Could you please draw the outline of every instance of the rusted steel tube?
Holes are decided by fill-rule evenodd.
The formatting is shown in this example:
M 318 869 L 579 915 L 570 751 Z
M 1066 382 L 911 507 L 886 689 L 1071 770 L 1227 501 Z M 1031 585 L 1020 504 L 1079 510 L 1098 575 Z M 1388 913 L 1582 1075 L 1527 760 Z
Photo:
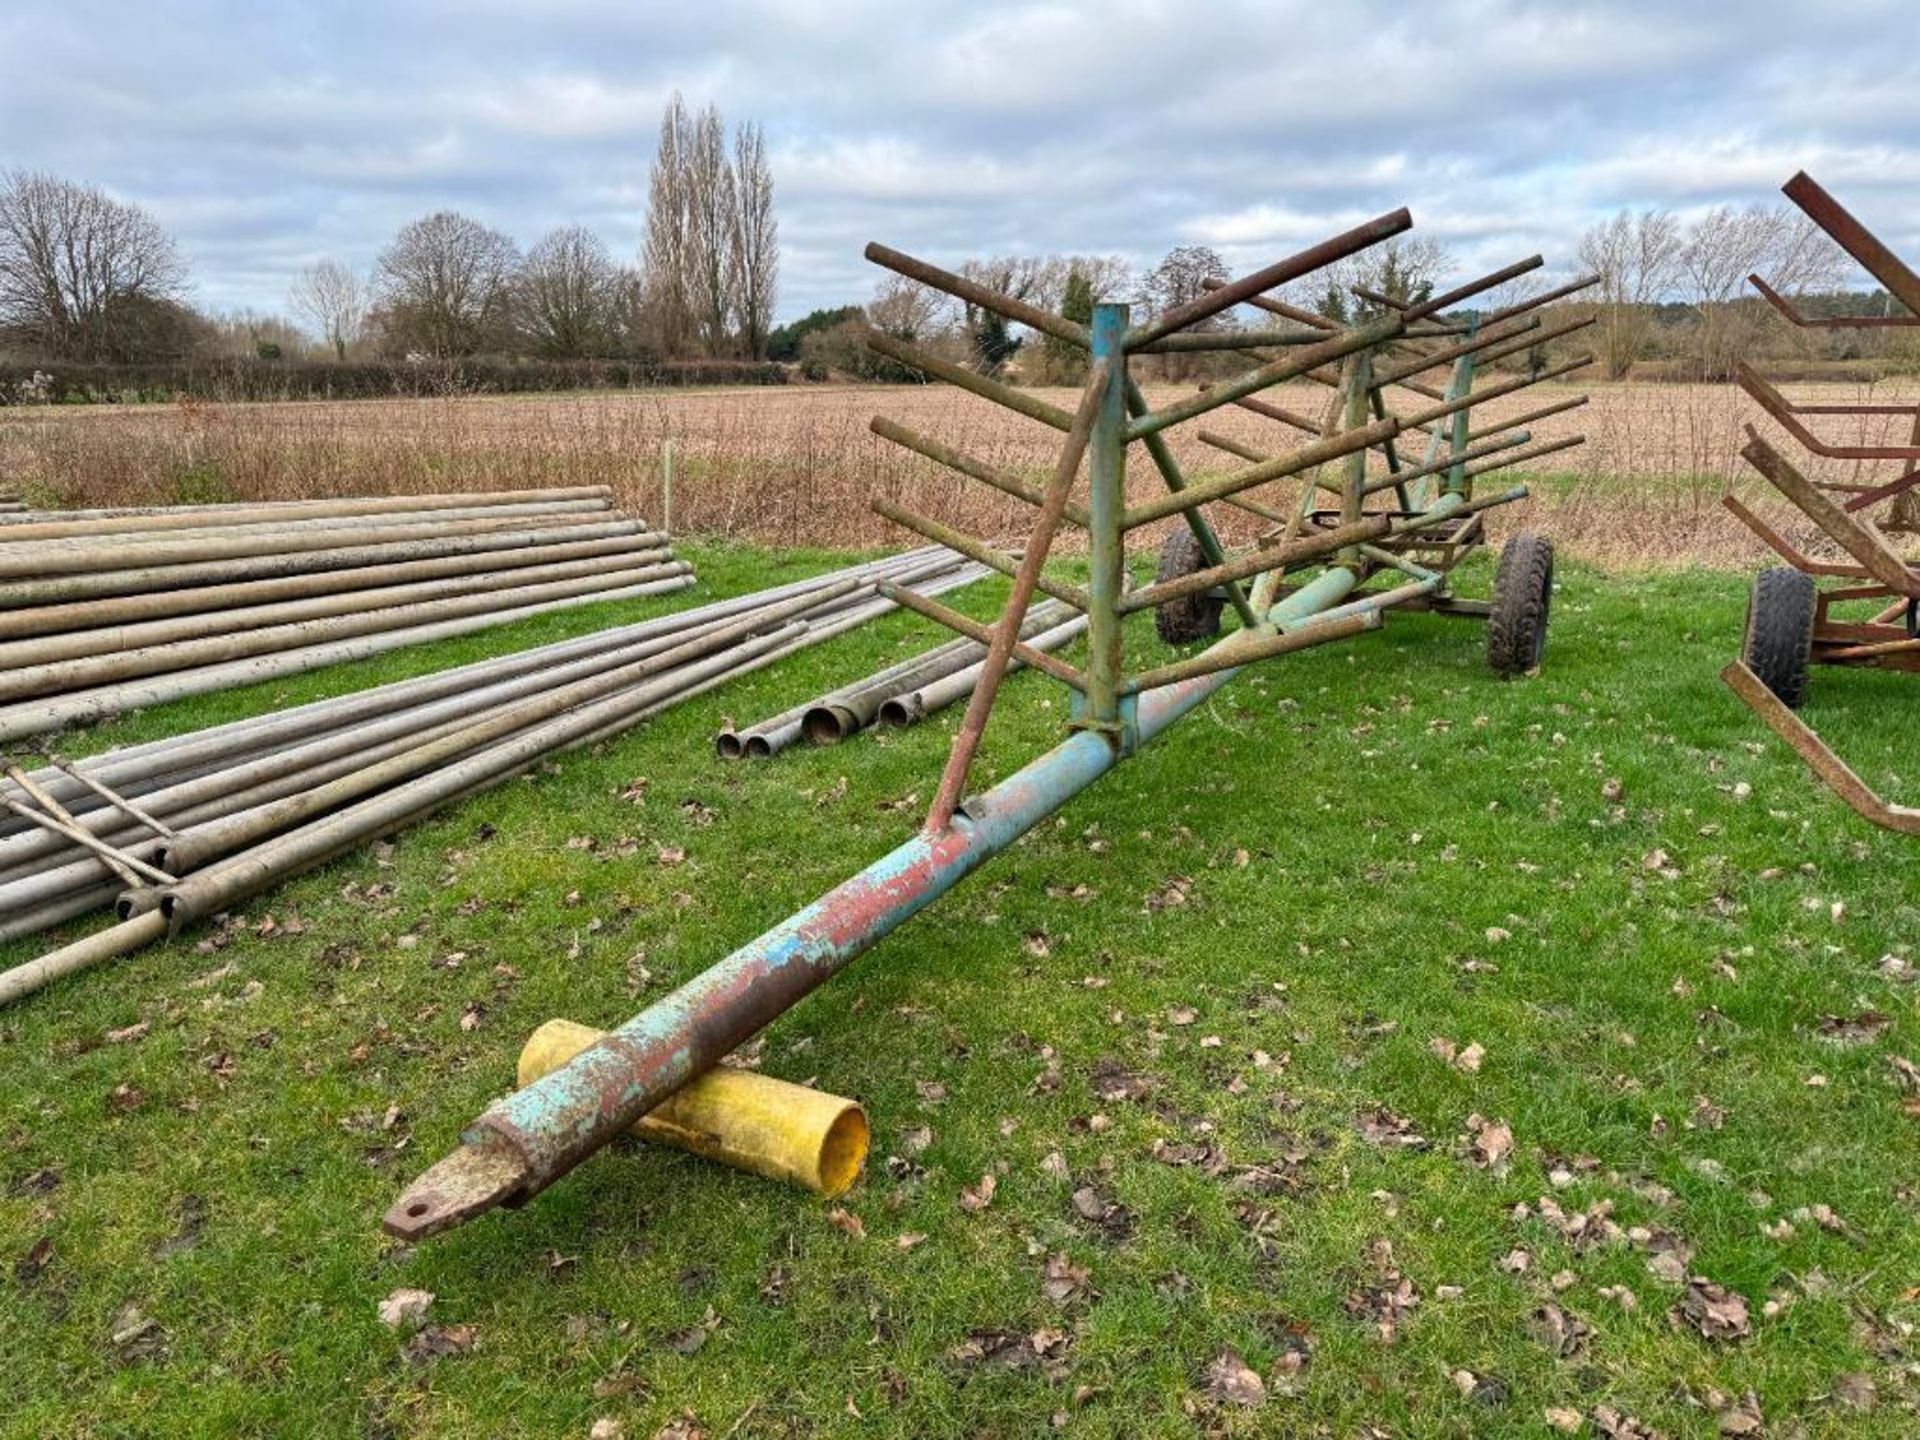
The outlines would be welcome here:
M 202 641 L 285 625 L 377 611 L 386 616 L 403 615 L 407 608 L 431 602 L 553 584 L 599 576 L 611 577 L 645 571 L 650 579 L 691 570 L 664 546 L 576 560 L 336 594 L 318 594 L 298 600 L 229 609 L 212 608 L 174 617 L 0 642 L 0 671 L 129 652 L 187 641 Z
M 889 584 L 881 588 L 905 606 L 963 635 L 990 646 L 999 628 L 975 620 L 924 596 L 898 591 Z M 1083 694 L 1088 686 L 1086 676 L 1058 659 L 1034 649 L 1023 642 L 1015 641 L 1010 656 L 1061 681 Z
M 318 667 L 490 628 L 551 610 L 673 592 L 694 584 L 691 576 L 683 576 L 441 621 L 251 657 L 0 707 L 0 742 L 171 700 L 298 673 Z
M 238 615 L 243 608 L 429 581 L 511 571 L 610 556 L 650 554 L 670 559 L 670 548 L 664 536 L 642 533 L 578 542 L 528 546 L 400 564 L 327 571 L 245 582 L 229 583 L 12 610 L 0 610 L 0 642 L 215 611 Z
M 352 544 L 337 548 L 218 561 L 118 568 L 99 573 L 66 575 L 0 585 L 0 608 L 13 609 L 234 582 L 404 564 L 427 559 L 474 555 L 556 544 L 653 534 L 641 521 L 617 518 L 581 525 L 547 526 L 532 530 L 507 529 L 475 535 L 459 535 L 427 540 Z
M 1019 574 L 1020 561 L 1004 552 L 976 540 L 957 529 L 879 497 L 873 497 L 868 508 L 890 521 L 949 548 L 1009 578 Z M 1034 581 L 1035 588 L 1054 599 L 1084 610 L 1092 603 L 1085 588 L 1042 575 Z
M 1469 444 L 1488 438 L 1508 430 L 1524 428 L 1541 420 L 1585 406 L 1589 403 L 1590 396 L 1582 394 L 1529 411 L 1504 422 L 1491 422 L 1483 429 L 1470 431 L 1465 438 Z
M 1026 392 L 992 379 L 966 367 L 952 363 L 870 327 L 864 336 L 868 347 L 913 369 L 946 381 L 1062 431 L 1070 429 L 1073 417 L 1067 412 Z
M 904 728 L 914 725 L 972 693 L 984 669 L 983 661 L 926 685 L 892 694 L 879 706 L 878 721 L 891 728 Z M 1087 630 L 1088 617 L 1081 613 L 1031 637 L 1024 648 L 1044 654 L 1060 648 Z M 1009 674 L 1023 668 L 1025 662 L 1017 651 L 1008 666 Z
M 61 519 L 21 521 L 0 528 L 0 539 L 17 540 L 169 530 L 285 519 L 313 519 L 455 509 L 475 509 L 514 504 L 611 500 L 611 486 L 593 486 L 492 492 L 454 493 L 211 505 L 152 507 L 125 510 L 61 512 Z
M 199 540 L 161 539 L 139 543 L 104 542 L 84 548 L 62 548 L 66 542 L 32 542 L 15 547 L 0 547 L 0 578 L 23 579 L 236 559 L 338 549 L 377 538 L 382 543 L 439 540 L 449 538 L 524 531 L 530 523 L 526 519 L 496 518 L 449 522 L 441 520 L 376 529 L 291 529 L 276 533 Z M 605 512 L 596 509 L 580 516 L 554 515 L 540 516 L 541 528 L 571 529 L 574 524 L 597 524 Z
M 1042 491 L 1016 475 L 981 462 L 946 444 L 884 417 L 874 416 L 870 422 L 870 430 L 877 435 L 960 473 L 979 480 L 1008 495 L 1037 507 L 1043 500 Z M 1091 522 L 1085 506 L 1069 501 L 1063 513 L 1066 518 L 1083 527 Z

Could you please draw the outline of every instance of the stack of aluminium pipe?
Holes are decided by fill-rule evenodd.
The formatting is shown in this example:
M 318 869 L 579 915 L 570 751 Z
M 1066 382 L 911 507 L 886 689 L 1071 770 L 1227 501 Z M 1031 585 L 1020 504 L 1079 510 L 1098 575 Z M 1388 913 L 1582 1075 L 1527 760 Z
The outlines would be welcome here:
M 768 758 L 804 737 L 816 745 L 832 745 L 879 721 L 895 727 L 909 726 L 971 694 L 983 672 L 986 647 L 968 638 L 946 643 L 804 703 L 746 729 L 722 731 L 715 743 L 722 758 Z M 1029 647 L 1046 653 L 1057 649 L 1087 629 L 1088 618 L 1060 600 L 1049 600 L 1031 608 L 1019 633 Z
M 674 558 L 666 536 L 613 508 L 607 486 L 463 494 L 0 515 L 0 740 L 13 739 L 175 698 L 220 690 L 506 623 L 541 611 L 678 590 L 693 584 L 689 565 Z
M 950 551 L 932 547 L 661 618 L 63 765 L 9 771 L 0 826 L 0 938 L 30 933 L 117 902 L 123 922 L 0 976 L 0 1004 L 29 993 L 58 976 L 141 946 L 180 926 L 231 907 L 283 880 L 524 771 L 548 757 L 622 733 L 662 710 L 894 609 L 874 588 L 884 580 L 931 596 L 971 582 L 987 572 Z

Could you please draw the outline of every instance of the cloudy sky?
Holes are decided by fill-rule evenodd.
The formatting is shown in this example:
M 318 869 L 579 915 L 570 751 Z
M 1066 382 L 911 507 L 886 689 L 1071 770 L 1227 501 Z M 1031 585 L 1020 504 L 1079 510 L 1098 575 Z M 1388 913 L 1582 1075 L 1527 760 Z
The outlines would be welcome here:
M 858 251 L 871 238 L 947 263 L 988 251 L 1118 252 L 1149 263 L 1176 243 L 1205 242 L 1247 267 L 1400 203 L 1475 270 L 1539 249 L 1562 270 L 1583 227 L 1622 205 L 1695 209 L 1766 201 L 1804 166 L 1901 249 L 1920 252 L 1920 21 L 1913 0 L 1816 4 L 1439 0 L 1397 5 L 1354 0 L 1065 0 L 1061 3 L 682 0 L 382 0 L 71 1 L 55 7 L 0 1 L 0 166 L 54 170 L 150 206 L 182 240 L 202 305 L 279 310 L 293 272 L 324 255 L 366 267 L 397 226 L 438 207 L 466 210 L 527 243 L 561 222 L 592 225 L 622 257 L 636 252 L 658 113 L 671 91 L 766 127 L 783 249 L 781 317 L 865 297 L 873 280 Z

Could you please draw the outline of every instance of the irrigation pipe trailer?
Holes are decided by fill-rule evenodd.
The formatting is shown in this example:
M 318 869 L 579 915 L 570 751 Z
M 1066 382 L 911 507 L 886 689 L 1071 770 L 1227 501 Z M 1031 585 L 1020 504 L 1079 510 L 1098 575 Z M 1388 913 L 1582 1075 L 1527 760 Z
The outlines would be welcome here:
M 867 338 L 877 352 L 1058 431 L 1064 439 L 1044 487 L 883 418 L 872 422 L 876 434 L 1030 504 L 1035 517 L 1018 555 L 882 501 L 879 513 L 1013 578 L 999 620 L 983 626 L 930 599 L 885 586 L 899 601 L 988 647 L 928 816 L 918 833 L 839 886 L 474 1119 L 455 1148 L 408 1187 L 384 1217 L 388 1232 L 412 1241 L 453 1228 L 497 1206 L 524 1203 L 619 1134 L 1228 683 L 1246 664 L 1374 630 L 1395 610 L 1420 609 L 1487 619 L 1490 660 L 1504 674 L 1538 664 L 1551 591 L 1551 549 L 1541 536 L 1516 535 L 1503 551 L 1490 604 L 1456 598 L 1448 576 L 1484 538 L 1483 513 L 1526 496 L 1519 485 L 1476 495 L 1475 477 L 1570 445 L 1529 446 L 1525 430 L 1497 424 L 1476 437 L 1468 426 L 1474 408 L 1584 364 L 1542 365 L 1476 388 L 1476 369 L 1577 329 L 1544 324 L 1538 310 L 1582 281 L 1482 314 L 1464 307 L 1540 267 L 1538 256 L 1419 302 L 1365 294 L 1359 323 L 1310 319 L 1266 294 L 1404 232 L 1413 222 L 1401 209 L 1139 322 L 1124 304 L 1098 304 L 1084 325 L 877 244 L 868 259 L 1088 354 L 1087 378 L 1071 411 L 877 332 Z M 1184 474 L 1166 437 L 1173 428 L 1298 378 L 1320 381 L 1333 399 L 1310 441 L 1208 479 Z M 1072 697 L 1066 738 L 989 790 L 968 796 L 967 781 L 1002 680 L 1015 659 L 1066 684 Z M 1161 609 L 1163 630 L 1205 630 L 1214 607 L 1234 610 L 1241 625 L 1197 655 L 1131 675 L 1123 668 L 1122 627 L 1128 615 Z M 1209 389 L 1152 407 L 1134 371 L 1145 356 L 1208 351 L 1237 353 L 1253 363 Z M 1079 668 L 1018 640 L 1036 593 L 1064 601 L 1088 616 L 1087 658 Z M 1129 590 L 1124 560 L 1128 534 L 1162 521 L 1178 521 L 1155 585 Z M 1082 586 L 1048 571 L 1047 561 L 1063 522 L 1085 530 L 1091 578 Z M 1223 506 L 1272 525 L 1250 552 L 1229 555 L 1214 524 Z M 1127 457 L 1142 447 L 1165 490 L 1138 501 L 1126 494 Z M 1283 324 L 1255 330 L 1218 328 L 1217 318 L 1244 302 L 1280 312 Z M 1258 497 L 1272 481 L 1303 479 L 1291 509 Z M 1391 391 L 1416 397 L 1410 414 L 1390 408 Z M 1420 378 L 1438 370 L 1449 378 L 1443 389 Z

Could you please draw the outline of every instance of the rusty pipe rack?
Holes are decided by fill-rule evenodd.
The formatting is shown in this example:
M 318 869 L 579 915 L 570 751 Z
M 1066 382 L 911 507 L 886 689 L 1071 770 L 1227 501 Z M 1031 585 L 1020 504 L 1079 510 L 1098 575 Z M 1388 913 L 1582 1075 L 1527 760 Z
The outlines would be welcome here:
M 1756 472 L 1848 558 L 1838 563 L 1809 556 L 1730 492 L 1722 503 L 1786 564 L 1759 572 L 1751 589 L 1741 657 L 1721 673 L 1729 688 L 1804 759 L 1815 774 L 1866 820 L 1899 833 L 1920 833 L 1915 811 L 1883 801 L 1793 712 L 1803 700 L 1808 670 L 1813 663 L 1920 672 L 1920 568 L 1889 543 L 1887 531 L 1917 528 L 1911 508 L 1920 479 L 1920 404 L 1813 404 L 1794 401 L 1744 363 L 1735 377 L 1743 390 L 1794 444 L 1816 460 L 1904 463 L 1902 473 L 1882 481 L 1820 479 L 1805 472 L 1753 425 L 1740 454 Z M 1804 171 L 1783 186 L 1783 193 L 1909 312 L 1903 315 L 1811 318 L 1757 274 L 1748 279 L 1765 303 L 1798 329 L 1846 330 L 1920 327 L 1920 276 Z M 1907 443 L 1830 441 L 1807 422 L 1807 417 L 1913 417 Z M 1875 607 L 1866 618 L 1842 618 L 1834 607 L 1858 603 Z M 1815 577 L 1846 582 L 1822 590 Z
M 1483 513 L 1526 497 L 1521 485 L 1475 497 L 1474 475 L 1527 454 L 1528 432 L 1507 424 L 1470 425 L 1479 407 L 1587 362 L 1474 388 L 1488 359 L 1565 333 L 1533 312 L 1593 282 L 1583 279 L 1484 315 L 1461 307 L 1542 264 L 1535 256 L 1426 299 L 1390 304 L 1366 323 L 1344 325 L 1266 294 L 1407 230 L 1412 217 L 1399 209 L 1144 319 L 1124 303 L 1098 303 L 1084 326 L 887 246 L 868 246 L 870 261 L 1087 352 L 1087 376 L 1071 409 L 882 333 L 868 336 L 875 351 L 1058 432 L 1064 438 L 1044 483 L 991 466 L 949 443 L 876 416 L 873 433 L 1031 507 L 1032 527 L 1017 545 L 969 535 L 877 500 L 881 515 L 1012 577 L 1011 592 L 997 621 L 981 624 L 921 596 L 896 599 L 988 648 L 930 809 L 917 834 L 849 880 L 615 1030 L 548 1075 L 490 1107 L 462 1132 L 461 1144 L 417 1179 L 386 1214 L 388 1232 L 416 1240 L 537 1194 L 1223 686 L 1248 663 L 1363 634 L 1404 609 L 1483 617 L 1501 604 L 1502 585 L 1531 603 L 1543 639 L 1551 552 L 1529 536 L 1525 566 L 1501 564 L 1492 606 L 1454 597 L 1449 572 L 1484 541 Z M 1223 475 L 1189 476 L 1166 437 L 1178 427 L 1295 378 L 1331 386 L 1334 400 L 1310 440 Z M 1055 747 L 982 794 L 967 787 L 1004 678 L 1017 659 L 1068 687 L 1068 735 Z M 1148 605 L 1211 598 L 1237 615 L 1240 627 L 1194 655 L 1129 673 L 1123 623 Z M 1132 369 L 1139 356 L 1196 350 L 1243 357 L 1249 367 L 1189 396 L 1153 403 Z M 1144 524 L 1175 517 L 1195 563 L 1144 592 L 1128 593 L 1126 537 Z M 1077 666 L 1019 640 L 1031 603 L 1044 593 L 1087 612 L 1087 655 Z M 1252 550 L 1230 553 L 1215 523 L 1222 506 L 1271 523 Z M 1047 573 L 1057 537 L 1069 525 L 1086 534 L 1085 581 Z M 1242 302 L 1277 315 L 1292 328 L 1253 332 L 1213 329 L 1218 317 Z M 1128 453 L 1139 444 L 1165 493 L 1130 499 L 1126 489 Z M 1389 389 L 1419 395 L 1423 408 L 1409 418 L 1390 409 Z M 1397 441 L 1423 435 L 1424 457 L 1402 460 Z M 1254 496 L 1294 478 L 1297 496 Z M 1314 508 L 1322 489 L 1339 497 L 1335 511 Z M 1444 368 L 1444 390 L 1415 378 Z M 1578 440 L 1532 447 L 1544 455 Z

